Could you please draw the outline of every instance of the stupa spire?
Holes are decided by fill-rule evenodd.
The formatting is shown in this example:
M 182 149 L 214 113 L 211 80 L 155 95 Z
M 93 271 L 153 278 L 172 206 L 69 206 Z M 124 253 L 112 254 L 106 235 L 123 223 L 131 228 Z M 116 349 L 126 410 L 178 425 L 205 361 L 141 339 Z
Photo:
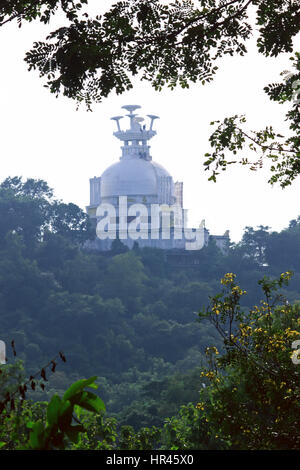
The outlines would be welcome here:
M 121 158 L 142 158 L 146 160 L 150 160 L 152 159 L 149 153 L 150 146 L 148 145 L 148 141 L 157 134 L 153 129 L 153 121 L 159 117 L 151 114 L 147 116 L 151 119 L 148 130 L 146 124 L 142 124 L 145 118 L 139 116 L 133 112 L 142 107 L 138 105 L 126 105 L 121 107 L 130 113 L 126 115 L 130 120 L 130 128 L 126 130 L 122 130 L 119 122 L 124 116 L 117 116 L 110 118 L 116 121 L 118 129 L 113 135 L 123 142 L 124 142 L 124 146 L 122 146 L 122 154 Z

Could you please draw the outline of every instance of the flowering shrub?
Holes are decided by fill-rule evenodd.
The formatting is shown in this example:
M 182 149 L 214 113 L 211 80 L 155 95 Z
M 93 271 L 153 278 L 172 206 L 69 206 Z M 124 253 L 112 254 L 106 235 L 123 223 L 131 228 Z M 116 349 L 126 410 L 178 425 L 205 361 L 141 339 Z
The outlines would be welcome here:
M 292 342 L 300 337 L 300 306 L 290 305 L 278 292 L 281 287 L 287 284 L 292 275 L 291 271 L 280 274 L 279 279 L 271 280 L 266 277 L 259 282 L 265 297 L 261 303 L 246 311 L 240 307 L 240 298 L 247 293 L 236 284 L 236 276 L 232 273 L 225 274 L 221 282 L 224 289 L 222 293 L 212 298 L 209 307 L 199 314 L 200 318 L 208 318 L 214 325 L 224 340 L 224 351 L 221 355 L 215 347 L 207 348 L 208 366 L 201 374 L 209 384 L 200 392 L 201 398 L 196 407 L 201 417 L 205 416 L 208 426 L 208 434 L 223 443 L 227 448 L 248 449 L 296 449 L 300 447 L 300 368 L 292 362 Z

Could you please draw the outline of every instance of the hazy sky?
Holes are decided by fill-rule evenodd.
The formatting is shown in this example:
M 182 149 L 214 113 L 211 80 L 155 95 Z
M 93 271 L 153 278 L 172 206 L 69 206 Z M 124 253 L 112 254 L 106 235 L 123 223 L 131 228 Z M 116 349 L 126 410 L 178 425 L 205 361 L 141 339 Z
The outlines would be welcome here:
M 1 63 L 0 85 L 1 101 L 1 160 L 0 179 L 16 175 L 44 179 L 55 191 L 56 196 L 66 202 L 73 202 L 84 208 L 89 202 L 89 178 L 100 175 L 111 164 L 118 161 L 121 154 L 119 142 L 112 134 L 115 130 L 115 123 L 109 118 L 123 113 L 121 106 L 129 104 L 141 104 L 140 115 L 155 114 L 161 117 L 155 123 L 156 136 L 151 141 L 151 156 L 171 173 L 175 181 L 184 181 L 184 205 L 189 211 L 189 223 L 194 226 L 204 219 L 211 234 L 222 234 L 229 228 L 232 241 L 238 241 L 241 237 L 245 226 L 269 225 L 276 231 L 287 226 L 290 220 L 300 215 L 300 194 L 299 179 L 289 188 L 272 187 L 267 183 L 268 171 L 252 172 L 243 167 L 230 168 L 222 174 L 216 184 L 207 181 L 208 173 L 203 170 L 203 154 L 210 150 L 208 139 L 212 129 L 210 121 L 237 114 L 247 114 L 249 129 L 260 129 L 272 124 L 281 134 L 287 128 L 284 119 L 284 106 L 271 102 L 263 91 L 264 86 L 281 80 L 280 71 L 291 70 L 290 54 L 283 55 L 276 59 L 268 59 L 256 52 L 255 40 L 249 43 L 249 53 L 244 57 L 227 57 L 218 64 L 220 68 L 214 81 L 207 85 L 193 84 L 190 89 L 156 92 L 149 83 L 136 81 L 133 90 L 118 96 L 114 94 L 93 107 L 93 112 L 87 112 L 84 107 L 77 112 L 75 102 L 62 97 L 56 98 L 47 91 L 37 72 L 28 72 L 23 57 L 35 40 L 42 40 L 54 26 L 45 27 L 37 23 L 26 25 L 19 30 L 15 22 L 1 29 L 0 59 Z M 97 2 L 93 0 L 90 10 L 96 11 Z

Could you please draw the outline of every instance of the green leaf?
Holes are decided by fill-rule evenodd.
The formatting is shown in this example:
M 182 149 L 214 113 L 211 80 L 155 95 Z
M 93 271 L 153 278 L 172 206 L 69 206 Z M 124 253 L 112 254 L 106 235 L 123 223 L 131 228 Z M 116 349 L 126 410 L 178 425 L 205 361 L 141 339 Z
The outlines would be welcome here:
M 47 407 L 47 421 L 49 426 L 53 426 L 54 424 L 58 422 L 58 419 L 62 402 L 61 398 L 57 395 L 53 395 L 53 396 Z
M 103 401 L 96 395 L 90 392 L 85 391 L 82 394 L 81 400 L 77 403 L 79 406 L 89 411 L 93 411 L 98 413 L 102 411 L 106 411 L 106 409 Z
M 76 382 L 69 387 L 69 388 L 65 393 L 63 397 L 63 400 L 68 400 L 75 396 L 78 392 L 82 391 L 85 387 L 97 388 L 97 385 L 95 384 L 94 383 L 98 376 L 94 376 L 89 379 L 82 379 Z
M 32 429 L 35 423 L 32 421 L 28 422 L 27 421 L 26 426 L 27 428 Z
M 44 447 L 45 442 L 44 427 L 42 421 L 38 421 L 32 426 L 32 430 L 30 433 L 29 444 L 30 448 L 34 449 L 35 450 L 42 450 Z
M 72 442 L 77 443 L 78 443 L 79 437 L 80 432 L 84 432 L 85 430 L 85 428 L 81 425 L 74 425 L 76 426 L 71 426 L 71 427 L 65 430 L 65 432 L 67 436 Z
M 58 422 L 59 426 L 63 431 L 65 427 L 70 425 L 72 421 L 72 417 L 73 407 L 70 401 L 67 400 L 62 403 L 60 407 L 59 414 Z

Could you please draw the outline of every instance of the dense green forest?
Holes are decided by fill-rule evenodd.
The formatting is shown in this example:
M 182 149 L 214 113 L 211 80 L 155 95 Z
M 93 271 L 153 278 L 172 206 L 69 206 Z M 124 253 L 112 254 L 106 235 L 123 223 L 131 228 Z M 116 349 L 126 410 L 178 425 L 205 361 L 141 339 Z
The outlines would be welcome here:
M 287 228 L 278 233 L 267 227 L 246 227 L 241 241 L 228 247 L 228 253 L 221 253 L 212 242 L 200 251 L 185 256 L 185 263 L 181 265 L 178 254 L 136 247 L 130 252 L 117 240 L 109 253 L 89 252 L 84 248 L 86 240 L 94 237 L 94 231 L 85 213 L 75 205 L 57 201 L 46 182 L 7 178 L 0 186 L 0 338 L 6 342 L 8 363 L 0 366 L 0 449 L 300 449 L 299 421 L 300 413 L 299 358 L 292 343 L 300 336 L 300 218 L 291 221 Z M 211 82 L 225 56 L 245 56 L 250 38 L 256 37 L 257 52 L 265 57 L 278 58 L 289 52 L 293 71 L 283 71 L 281 82 L 268 84 L 263 90 L 272 101 L 282 104 L 289 130 L 284 136 L 272 127 L 272 118 L 263 130 L 247 130 L 245 116 L 228 116 L 222 121 L 213 121 L 214 130 L 209 139 L 211 149 L 204 156 L 203 164 L 213 182 L 229 165 L 238 164 L 255 171 L 270 161 L 269 182 L 289 186 L 299 174 L 299 86 L 300 56 L 296 42 L 299 34 L 299 2 L 287 0 L 246 0 L 186 2 L 122 1 L 107 6 L 103 15 L 93 17 L 87 8 L 88 0 L 48 0 L 36 2 L 13 0 L 0 3 L 0 27 L 15 23 L 19 26 L 35 21 L 47 25 L 52 18 L 62 14 L 62 27 L 50 33 L 44 41 L 37 40 L 25 58 L 30 70 L 38 70 L 50 92 L 85 103 L 88 109 L 115 90 L 118 95 L 133 87 L 132 78 L 138 74 L 157 90 Z M 98 395 L 85 389 L 98 387 Z M 249 150 L 254 152 L 252 160 L 248 155 Z
M 241 242 L 230 246 L 226 254 L 222 253 L 213 242 L 198 252 L 189 252 L 189 262 L 182 265 L 162 250 L 135 247 L 130 251 L 117 240 L 109 253 L 86 251 L 83 242 L 94 237 L 94 231 L 86 214 L 77 206 L 56 200 L 52 191 L 44 181 L 30 179 L 24 182 L 20 177 L 6 179 L 0 186 L 0 286 L 1 338 L 8 345 L 14 340 L 17 357 L 22 363 L 27 375 L 33 374 L 61 350 L 68 360 L 58 367 L 54 374 L 49 373 L 44 392 L 40 387 L 28 394 L 35 401 L 47 400 L 55 393 L 61 394 L 73 382 L 83 377 L 96 376 L 100 395 L 106 406 L 107 417 L 116 418 L 119 425 L 131 425 L 136 431 L 144 426 L 162 426 L 166 419 L 176 415 L 181 405 L 198 404 L 200 389 L 206 386 L 208 379 L 200 373 L 208 366 L 206 348 L 213 347 L 224 351 L 223 340 L 209 317 L 199 318 L 199 314 L 221 289 L 220 279 L 227 273 L 236 273 L 240 286 L 247 288 L 247 295 L 241 296 L 240 303 L 245 312 L 261 300 L 261 286 L 257 283 L 264 275 L 274 279 L 287 269 L 295 273 L 287 286 L 280 286 L 287 302 L 296 304 L 300 299 L 300 217 L 290 222 L 289 227 L 278 233 L 265 226 L 254 228 L 246 227 Z M 14 362 L 12 352 L 8 349 L 8 363 Z

